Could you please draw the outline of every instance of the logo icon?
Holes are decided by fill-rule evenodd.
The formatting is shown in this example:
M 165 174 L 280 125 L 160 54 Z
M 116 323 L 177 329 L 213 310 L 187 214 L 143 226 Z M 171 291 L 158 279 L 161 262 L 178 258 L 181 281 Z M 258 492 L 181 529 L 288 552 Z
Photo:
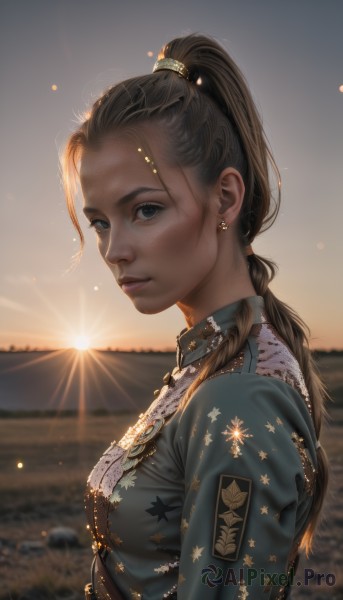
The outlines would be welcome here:
M 215 565 L 211 564 L 202 569 L 202 583 L 207 586 L 212 588 L 217 586 L 223 583 L 223 571 L 220 567 L 216 567 Z

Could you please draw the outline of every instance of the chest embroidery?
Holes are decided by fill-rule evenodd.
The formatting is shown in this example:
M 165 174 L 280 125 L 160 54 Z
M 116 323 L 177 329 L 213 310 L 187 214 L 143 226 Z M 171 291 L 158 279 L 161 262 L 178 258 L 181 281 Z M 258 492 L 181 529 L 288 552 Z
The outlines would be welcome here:
M 137 435 L 132 444 L 124 455 L 122 462 L 122 467 L 124 472 L 133 468 L 141 461 L 148 456 L 150 456 L 154 453 L 156 449 L 153 441 L 161 430 L 165 422 L 165 418 L 158 418 L 147 425 L 143 432 Z

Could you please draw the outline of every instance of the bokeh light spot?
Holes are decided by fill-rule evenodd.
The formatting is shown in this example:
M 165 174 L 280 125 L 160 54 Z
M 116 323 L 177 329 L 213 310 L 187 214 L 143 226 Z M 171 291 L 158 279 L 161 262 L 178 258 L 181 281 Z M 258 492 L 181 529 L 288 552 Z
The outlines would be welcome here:
M 148 57 L 152 58 L 154 55 L 155 54 L 151 51 L 148 51 L 147 54 Z
M 339 86 L 339 90 L 342 94 L 343 93 L 343 84 Z
M 17 468 L 20 469 L 22 469 L 24 466 L 23 462 L 18 462 L 17 464 Z
M 51 86 L 51 90 L 53 91 L 57 91 L 58 90 L 58 86 L 56 84 L 52 84 Z
M 322 251 L 325 247 L 325 246 L 324 242 L 320 241 L 318 243 L 317 241 L 316 248 L 320 251 Z

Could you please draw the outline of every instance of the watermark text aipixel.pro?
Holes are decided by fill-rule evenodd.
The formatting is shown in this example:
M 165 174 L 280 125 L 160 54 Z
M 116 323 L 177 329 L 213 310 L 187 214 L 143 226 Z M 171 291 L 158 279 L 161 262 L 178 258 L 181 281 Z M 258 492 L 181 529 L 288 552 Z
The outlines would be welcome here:
M 202 583 L 211 588 L 221 585 L 227 586 L 240 585 L 243 581 L 246 586 L 258 585 L 263 586 L 270 585 L 279 587 L 288 586 L 307 586 L 312 585 L 333 587 L 336 582 L 336 576 L 332 573 L 318 573 L 310 568 L 305 568 L 302 572 L 298 571 L 296 577 L 294 569 L 290 569 L 289 573 L 279 573 L 267 572 L 265 569 L 243 568 L 236 569 L 228 567 L 225 571 L 220 567 L 210 563 L 208 566 L 202 569 L 201 576 Z

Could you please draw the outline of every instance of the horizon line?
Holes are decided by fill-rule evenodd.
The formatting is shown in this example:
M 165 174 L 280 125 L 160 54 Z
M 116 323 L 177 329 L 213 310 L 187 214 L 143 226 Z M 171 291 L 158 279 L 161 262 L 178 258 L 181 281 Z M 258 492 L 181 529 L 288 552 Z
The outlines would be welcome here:
M 130 348 L 112 347 L 106 346 L 108 347 L 92 347 L 80 351 L 85 352 L 93 351 L 106 352 L 113 352 L 136 353 L 176 353 L 176 347 L 169 347 L 167 346 L 162 348 L 142 347 Z M 27 345 L 22 347 L 11 345 L 8 348 L 0 347 L 0 353 L 5 353 L 12 354 L 19 353 L 42 352 L 57 352 L 62 350 L 80 352 L 79 349 L 72 347 L 57 348 L 45 347 L 31 347 Z M 310 348 L 311 352 L 328 353 L 343 353 L 343 348 L 331 347 L 332 348 L 315 347 Z

